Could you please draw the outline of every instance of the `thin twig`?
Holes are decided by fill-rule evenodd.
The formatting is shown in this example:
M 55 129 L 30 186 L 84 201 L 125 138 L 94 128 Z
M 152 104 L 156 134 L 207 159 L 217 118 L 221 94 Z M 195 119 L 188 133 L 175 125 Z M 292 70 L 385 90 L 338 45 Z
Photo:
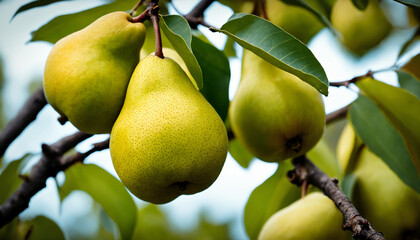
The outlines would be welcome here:
M 318 168 L 304 155 L 303 156 L 295 158 L 291 161 L 296 169 L 288 172 L 289 181 L 299 186 L 305 181 L 313 185 L 323 191 L 329 198 L 333 200 L 338 209 L 342 212 L 344 219 L 343 229 L 353 231 L 353 239 L 378 240 L 386 240 L 381 233 L 374 230 L 368 221 L 364 218 L 361 215 L 344 193 L 340 189 L 337 184 L 339 182 L 335 179 L 332 179 Z
M 78 132 L 74 134 L 63 138 L 59 141 L 51 145 L 42 144 L 42 151 L 43 153 L 38 163 L 33 166 L 29 176 L 25 178 L 23 182 L 20 186 L 9 198 L 4 204 L 0 206 L 0 228 L 12 220 L 28 207 L 29 202 L 33 196 L 46 186 L 46 180 L 50 177 L 55 177 L 59 171 L 63 171 L 72 165 L 78 162 L 82 162 L 87 157 L 94 152 L 108 148 L 109 144 L 109 140 L 97 144 L 90 150 L 84 153 L 76 153 L 75 155 L 62 157 L 64 156 L 62 155 L 80 143 L 93 135 L 81 132 Z
M 330 113 L 326 115 L 326 124 L 328 124 L 335 121 L 336 120 L 340 119 L 346 116 L 348 111 L 350 108 L 351 104 L 348 105 L 342 108 Z
M 132 16 L 137 9 L 143 4 L 144 0 L 139 0 L 136 4 L 129 12 L 130 15 Z
M 212 27 L 208 24 L 204 22 L 204 18 L 203 18 L 205 10 L 215 1 L 213 0 L 201 0 L 188 14 L 184 15 L 184 17 L 188 22 L 189 23 L 191 28 L 196 29 L 198 28 L 196 27 L 200 24 L 208 28 L 210 28 Z
M 27 101 L 15 117 L 11 120 L 9 122 L 0 134 L 0 157 L 4 155 L 5 152 L 8 147 L 22 132 L 31 122 L 35 120 L 38 114 L 43 108 L 47 103 L 46 99 L 44 95 L 43 87 L 40 87 Z

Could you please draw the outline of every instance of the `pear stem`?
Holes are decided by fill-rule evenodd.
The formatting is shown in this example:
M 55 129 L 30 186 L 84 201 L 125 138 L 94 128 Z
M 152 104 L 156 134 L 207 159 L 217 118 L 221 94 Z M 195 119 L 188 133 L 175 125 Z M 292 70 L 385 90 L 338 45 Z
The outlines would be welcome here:
M 151 2 L 151 8 L 149 12 L 149 16 L 153 24 L 154 31 L 155 35 L 155 56 L 157 56 L 161 58 L 164 58 L 162 47 L 162 42 L 159 24 L 159 16 L 158 14 L 159 8 L 156 2 Z
M 288 172 L 287 175 L 290 182 L 299 186 L 307 182 L 307 184 L 311 184 L 323 191 L 323 193 L 331 199 L 342 213 L 344 218 L 343 230 L 349 230 L 353 232 L 353 239 L 380 240 L 385 240 L 383 235 L 372 228 L 371 224 L 364 218 L 361 215 L 348 198 L 338 186 L 338 180 L 330 178 L 330 177 L 318 168 L 305 156 L 305 155 L 292 159 L 292 164 L 294 165 L 295 169 Z
M 129 12 L 130 15 L 134 15 L 132 14 L 143 4 L 144 0 L 139 0 L 136 4 Z

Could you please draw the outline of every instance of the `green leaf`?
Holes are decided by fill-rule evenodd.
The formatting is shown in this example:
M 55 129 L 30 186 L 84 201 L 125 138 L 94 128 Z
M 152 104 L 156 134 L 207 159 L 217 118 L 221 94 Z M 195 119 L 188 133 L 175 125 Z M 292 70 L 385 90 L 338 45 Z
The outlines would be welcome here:
M 228 58 L 232 57 L 236 57 L 237 56 L 236 51 L 234 45 L 235 42 L 234 42 L 232 38 L 227 38 L 224 48 L 223 53 L 224 51 L 224 53 Z
M 20 159 L 10 162 L 1 173 L 0 176 L 0 205 L 4 203 L 11 195 L 14 191 L 16 191 L 22 182 L 23 181 L 21 177 L 19 177 L 21 166 L 25 159 L 29 159 L 32 155 L 31 154 L 27 154 Z
M 297 76 L 314 87 L 324 95 L 328 95 L 328 80 L 324 70 L 311 51 L 300 41 L 272 23 L 254 15 L 243 13 L 239 13 L 232 16 L 227 23 L 224 24 L 221 29 L 216 31 L 221 32 L 233 38 L 239 44 L 243 47 L 253 52 L 265 60 L 278 67 Z
M 229 141 L 229 151 L 231 155 L 238 163 L 240 165 L 245 168 L 248 168 L 250 164 L 250 163 L 253 159 L 254 156 L 246 150 L 244 146 L 236 139 L 232 139 L 234 140 Z
M 223 121 L 227 116 L 229 104 L 229 93 L 230 71 L 229 62 L 227 58 L 222 52 L 212 45 L 194 36 L 192 37 L 192 50 L 202 70 L 204 86 L 200 91 L 217 112 Z
M 160 209 L 159 207 L 153 204 L 149 204 L 142 208 L 137 211 L 137 221 L 134 233 L 132 238 L 133 240 L 138 239 L 175 239 L 175 234 L 171 231 L 170 223 L 164 213 Z
M 132 1 L 120 0 L 116 0 L 109 4 L 104 5 L 86 10 L 81 12 L 65 15 L 59 16 L 55 18 L 32 33 L 32 39 L 29 41 L 46 41 L 51 43 L 55 43 L 62 38 L 72 33 L 82 29 L 100 17 L 108 13 L 115 11 L 125 11 L 131 9 L 134 3 Z
M 410 154 L 412 160 L 420 176 L 420 99 L 403 89 L 389 85 L 371 78 L 367 78 L 357 82 L 357 86 L 374 102 L 395 127 L 401 135 Z
M 60 189 L 60 197 L 63 199 L 74 190 L 81 190 L 86 192 L 103 207 L 106 212 L 114 221 L 119 228 L 123 240 L 124 239 L 131 239 L 135 225 L 137 208 L 132 198 L 125 188 L 123 184 L 113 176 L 105 170 L 96 165 L 90 164 L 77 164 L 65 171 L 66 180 L 64 184 Z
M 59 226 L 55 222 L 48 218 L 43 216 L 38 216 L 33 219 L 25 222 L 21 222 L 17 217 L 11 222 L 2 228 L 0 230 L 0 239 L 19 239 L 42 240 L 64 240 L 65 238 L 63 233 Z
M 367 8 L 369 1 L 367 0 L 352 0 L 353 5 L 358 9 L 363 11 Z
M 30 2 L 21 6 L 15 13 L 12 17 L 12 19 L 17 15 L 25 11 L 35 8 L 45 6 L 58 2 L 65 1 L 69 1 L 67 0 L 37 0 Z
M 415 190 L 420 193 L 420 179 L 415 169 L 415 167 L 405 146 L 402 138 L 395 128 L 391 124 L 376 105 L 368 98 L 360 94 L 359 97 L 355 102 L 350 109 L 350 115 L 353 126 L 357 134 L 369 148 L 373 152 L 383 160 L 398 176 L 402 181 Z
M 342 190 L 345 195 L 351 200 L 352 200 L 353 191 L 357 178 L 353 173 L 349 173 L 351 174 L 346 175 L 343 180 L 342 183 Z
M 298 6 L 303 8 L 305 9 L 311 13 L 322 23 L 335 34 L 336 34 L 336 31 L 327 17 L 326 17 L 321 13 L 314 8 L 304 0 L 281 0 L 284 2 L 290 5 Z M 356 1 L 358 0 L 353 0 Z M 361 1 L 363 0 L 359 0 Z M 368 0 L 364 0 L 366 1 Z
M 248 235 L 251 240 L 257 239 L 259 233 L 263 225 L 268 219 L 272 215 L 279 210 L 289 205 L 300 197 L 301 191 L 299 188 L 289 182 L 286 175 L 289 170 L 294 169 L 290 161 L 281 161 L 275 174 L 268 179 L 254 190 L 249 198 L 245 208 L 244 217 L 245 228 Z
M 416 0 L 394 0 L 394 1 L 402 3 L 406 5 L 411 6 L 420 7 L 420 1 Z
M 191 46 L 192 38 L 191 30 L 187 21 L 182 16 L 176 15 L 167 15 L 160 17 L 160 26 L 163 32 L 168 39 L 171 43 L 174 48 L 178 53 L 184 61 L 189 71 L 196 82 L 198 89 L 203 89 L 203 74 L 199 64 L 194 54 Z
M 403 70 L 400 70 L 396 72 L 397 74 L 399 83 L 401 87 L 413 94 L 418 98 L 420 99 L 420 82 L 418 79 L 408 72 Z

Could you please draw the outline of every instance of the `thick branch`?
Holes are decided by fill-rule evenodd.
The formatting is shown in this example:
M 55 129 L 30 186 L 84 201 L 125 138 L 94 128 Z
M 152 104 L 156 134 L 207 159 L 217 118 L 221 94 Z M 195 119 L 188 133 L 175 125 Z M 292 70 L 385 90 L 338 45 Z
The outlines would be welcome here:
M 0 134 L 0 157 L 3 155 L 8 147 L 21 133 L 31 122 L 35 120 L 38 114 L 43 108 L 47 103 L 42 87 L 40 87 L 27 101 L 22 108 L 18 113 L 5 127 Z
M 199 24 L 204 25 L 202 26 L 210 27 L 209 25 L 204 22 L 203 17 L 204 11 L 215 1 L 213 0 L 201 0 L 188 14 L 184 15 L 184 17 L 188 22 L 189 23 L 191 28 L 196 29 Z
M 354 239 L 377 240 L 385 240 L 382 234 L 374 230 L 366 219 L 361 216 L 361 215 L 344 193 L 340 189 L 337 184 L 338 183 L 337 179 L 332 179 L 319 169 L 304 155 L 300 157 L 293 159 L 292 163 L 294 164 L 295 169 L 289 172 L 288 175 L 290 181 L 295 184 L 300 185 L 305 181 L 320 189 L 331 199 L 332 199 L 337 207 L 342 213 L 344 217 L 344 221 L 343 230 L 352 230 Z
M 76 153 L 75 155 L 62 157 L 63 154 L 73 148 L 79 143 L 92 136 L 93 135 L 81 132 L 78 132 L 70 136 L 66 137 L 51 145 L 42 144 L 42 148 L 43 154 L 38 163 L 34 165 L 28 177 L 25 177 L 23 182 L 20 186 L 9 198 L 4 204 L 0 206 L 0 228 L 12 220 L 28 207 L 30 199 L 38 192 L 46 186 L 46 180 L 50 177 L 55 177 L 59 171 L 63 171 L 72 165 L 78 162 L 81 162 L 92 153 L 98 151 L 105 149 L 109 147 L 109 140 L 97 144 L 90 150 L 84 153 Z

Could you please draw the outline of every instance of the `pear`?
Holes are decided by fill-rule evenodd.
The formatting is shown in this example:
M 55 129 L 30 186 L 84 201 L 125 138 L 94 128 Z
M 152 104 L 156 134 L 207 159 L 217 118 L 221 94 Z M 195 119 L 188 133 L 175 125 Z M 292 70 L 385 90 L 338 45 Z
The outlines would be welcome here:
M 341 227 L 344 218 L 331 199 L 319 192 L 313 192 L 291 204 L 287 207 L 282 209 L 270 217 L 263 227 L 258 237 L 258 240 L 321 240 L 332 239 L 337 240 L 348 239 L 349 233 L 343 231 Z
M 136 196 L 142 200 L 157 204 L 161 204 L 169 202 L 183 194 L 193 194 L 205 190 L 215 181 L 221 170 L 227 155 L 228 138 L 226 130 L 222 121 L 217 113 L 194 86 L 189 78 L 177 63 L 169 58 L 162 58 L 151 55 L 140 61 L 133 74 L 128 87 L 124 104 L 120 114 L 114 125 L 111 133 L 110 148 L 112 160 L 116 171 L 124 185 Z
M 374 228 L 383 233 L 385 238 L 389 240 L 393 240 L 406 239 L 407 236 L 415 235 L 420 236 L 420 195 L 401 181 L 395 173 L 378 157 L 374 154 L 365 146 L 361 151 L 354 172 L 357 178 L 354 190 L 353 199 L 356 207 L 367 220 L 370 221 Z
M 323 133 L 325 126 L 325 111 L 323 101 L 319 92 L 314 88 L 297 77 L 274 66 L 248 51 L 244 51 L 241 80 L 237 91 L 231 103 L 229 113 L 232 130 L 239 141 L 251 153 L 262 160 L 269 162 L 276 162 L 305 154 L 318 142 Z
M 361 54 L 374 47 L 380 43 L 389 33 L 391 31 L 392 27 L 383 12 L 378 1 L 379 0 L 370 0 L 366 9 L 362 11 L 356 8 L 353 4 L 351 0 L 337 0 L 333 7 L 331 14 L 331 22 L 334 28 L 342 35 L 340 39 L 347 48 L 357 54 Z
M 98 19 L 87 27 L 64 38 L 57 42 L 51 51 L 46 62 L 43 85 L 46 97 L 51 106 L 63 116 L 67 117 L 72 124 L 80 130 L 89 133 L 109 133 L 122 107 L 127 86 L 131 75 L 139 60 L 139 52 L 145 38 L 145 26 L 141 23 L 133 23 L 130 15 L 124 12 L 113 12 Z

